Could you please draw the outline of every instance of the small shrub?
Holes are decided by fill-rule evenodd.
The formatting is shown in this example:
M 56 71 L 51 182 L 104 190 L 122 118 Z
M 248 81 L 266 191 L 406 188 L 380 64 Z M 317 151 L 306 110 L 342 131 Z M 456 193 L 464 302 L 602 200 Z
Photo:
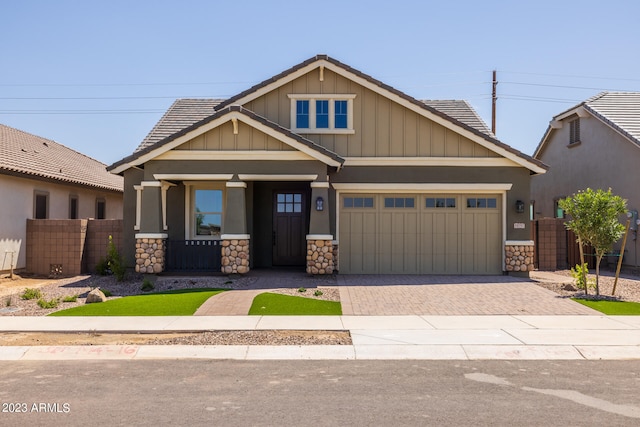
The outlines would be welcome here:
M 571 274 L 575 281 L 575 284 L 578 289 L 586 290 L 585 289 L 587 285 L 589 289 L 595 289 L 596 283 L 594 279 L 587 278 L 589 272 L 587 264 L 583 264 L 582 266 L 578 265 L 571 269 Z
M 55 298 L 48 301 L 42 298 L 40 298 L 37 303 L 40 307 L 44 309 L 55 308 L 59 305 L 59 300 Z
M 100 275 L 104 276 L 105 275 L 111 274 L 111 272 L 109 268 L 107 260 L 103 257 L 101 257 L 98 262 L 96 266 L 96 272 Z
M 314 296 L 319 296 L 323 295 L 323 292 L 321 290 L 317 290 L 314 292 Z
M 301 286 L 298 290 L 298 292 L 302 293 L 306 292 L 306 288 L 302 287 Z
M 147 278 L 146 277 L 143 281 L 143 283 L 141 289 L 144 292 L 148 292 L 154 289 L 155 288 L 152 282 Z
M 126 266 L 123 258 L 113 242 L 112 236 L 110 234 L 107 250 L 107 254 L 106 258 L 101 258 L 96 266 L 96 272 L 101 275 L 106 275 L 113 274 L 119 282 L 123 281 L 126 273 Z
M 101 290 L 105 296 L 106 297 L 111 297 L 113 295 L 112 292 L 106 289 L 101 289 Z
M 38 289 L 31 288 L 26 288 L 21 296 L 21 298 L 25 300 L 29 300 L 41 298 L 42 294 L 40 290 Z
M 6 301 L 5 302 L 6 307 L 10 307 L 12 305 L 12 301 L 11 297 L 7 297 Z
M 72 295 L 74 296 L 65 296 L 62 300 L 62 302 L 76 302 L 78 297 L 77 295 Z

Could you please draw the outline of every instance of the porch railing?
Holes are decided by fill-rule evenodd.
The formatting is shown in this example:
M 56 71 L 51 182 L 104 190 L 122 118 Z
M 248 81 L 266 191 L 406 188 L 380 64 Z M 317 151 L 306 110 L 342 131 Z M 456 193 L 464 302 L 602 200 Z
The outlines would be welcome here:
M 169 272 L 220 272 L 221 266 L 221 241 L 217 240 L 167 240 L 167 256 L 166 271 Z

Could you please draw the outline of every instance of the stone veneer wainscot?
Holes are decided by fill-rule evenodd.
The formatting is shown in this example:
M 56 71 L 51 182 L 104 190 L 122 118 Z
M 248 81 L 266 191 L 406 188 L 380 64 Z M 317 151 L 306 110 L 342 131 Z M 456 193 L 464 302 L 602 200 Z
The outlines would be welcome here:
M 509 272 L 524 272 L 533 271 L 534 267 L 534 241 L 507 241 L 505 244 L 505 269 Z
M 166 247 L 164 238 L 136 238 L 136 251 L 135 256 L 136 262 L 135 271 L 139 273 L 156 274 L 161 273 L 164 269 Z
M 249 239 L 224 239 L 221 243 L 222 248 L 221 251 L 221 272 L 225 274 L 244 274 L 248 273 L 250 269 L 249 264 Z
M 308 274 L 319 275 L 332 274 L 334 271 L 334 262 L 333 245 L 332 240 L 307 240 L 307 266 L 306 271 Z

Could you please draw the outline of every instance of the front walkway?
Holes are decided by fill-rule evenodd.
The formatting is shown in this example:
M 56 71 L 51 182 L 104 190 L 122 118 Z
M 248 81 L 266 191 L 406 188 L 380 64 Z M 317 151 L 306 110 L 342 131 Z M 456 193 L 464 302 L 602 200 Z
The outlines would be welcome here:
M 531 280 L 504 276 L 462 276 L 376 275 L 338 275 L 334 277 L 310 277 L 303 272 L 258 270 L 250 273 L 256 277 L 249 290 L 227 291 L 211 298 L 201 306 L 195 314 L 204 316 L 223 315 L 246 315 L 255 296 L 270 289 L 303 287 L 309 288 L 339 286 L 343 315 L 372 316 L 407 315 L 600 315 L 595 311 L 536 285 Z

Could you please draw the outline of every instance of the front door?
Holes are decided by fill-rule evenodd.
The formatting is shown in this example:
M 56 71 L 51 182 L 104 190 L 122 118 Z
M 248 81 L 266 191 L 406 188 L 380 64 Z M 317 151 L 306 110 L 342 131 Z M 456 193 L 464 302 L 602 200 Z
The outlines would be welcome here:
M 305 229 L 306 227 L 305 196 L 303 192 L 289 191 L 274 191 L 273 210 L 273 266 L 304 266 L 306 259 L 306 250 Z

